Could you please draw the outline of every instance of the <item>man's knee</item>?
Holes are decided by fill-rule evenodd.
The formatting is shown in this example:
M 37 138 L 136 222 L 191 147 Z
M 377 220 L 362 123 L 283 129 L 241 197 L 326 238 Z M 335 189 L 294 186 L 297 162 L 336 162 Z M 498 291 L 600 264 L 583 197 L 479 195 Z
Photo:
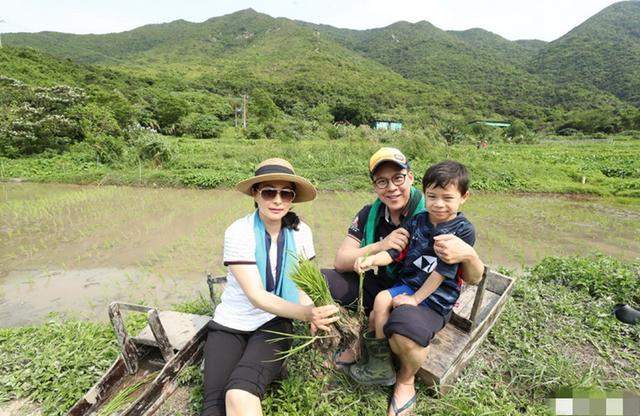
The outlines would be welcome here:
M 423 347 L 414 341 L 407 337 L 396 333 L 391 336 L 389 343 L 394 353 L 398 355 L 403 355 L 409 352 L 423 349 Z

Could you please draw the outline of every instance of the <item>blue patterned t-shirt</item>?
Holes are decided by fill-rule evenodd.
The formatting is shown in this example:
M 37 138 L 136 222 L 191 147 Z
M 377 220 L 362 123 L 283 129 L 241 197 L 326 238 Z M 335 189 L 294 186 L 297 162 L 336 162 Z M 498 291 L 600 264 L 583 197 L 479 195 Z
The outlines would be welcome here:
M 429 221 L 428 213 L 424 212 L 414 216 L 406 223 L 406 228 L 411 237 L 407 248 L 402 252 L 392 249 L 387 251 L 394 260 L 400 262 L 400 268 L 398 276 L 400 283 L 405 284 L 417 290 L 421 287 L 434 270 L 441 274 L 445 278 L 441 284 L 423 303 L 444 316 L 452 310 L 460 294 L 460 287 L 457 280 L 457 275 L 459 264 L 447 264 L 436 256 L 434 249 L 434 236 L 446 234 L 452 234 L 458 237 L 471 246 L 475 244 L 475 230 L 473 226 L 462 213 L 458 213 L 455 219 L 435 225 Z

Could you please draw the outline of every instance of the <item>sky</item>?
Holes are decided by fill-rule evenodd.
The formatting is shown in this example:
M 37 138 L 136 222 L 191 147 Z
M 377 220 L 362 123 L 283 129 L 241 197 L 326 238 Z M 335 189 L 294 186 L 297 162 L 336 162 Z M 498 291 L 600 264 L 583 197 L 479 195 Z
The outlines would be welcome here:
M 444 30 L 462 30 L 478 27 L 491 31 L 511 40 L 524 39 L 538 39 L 548 41 L 556 39 L 615 1 L 607 0 L 396 0 L 209 0 L 16 0 L 0 0 L 0 33 L 19 32 L 55 31 L 71 33 L 104 33 L 125 31 L 147 24 L 168 22 L 179 19 L 195 22 L 201 22 L 209 18 L 248 8 L 276 17 L 284 17 L 345 28 L 364 29 L 386 26 L 400 20 L 415 22 L 425 20 Z

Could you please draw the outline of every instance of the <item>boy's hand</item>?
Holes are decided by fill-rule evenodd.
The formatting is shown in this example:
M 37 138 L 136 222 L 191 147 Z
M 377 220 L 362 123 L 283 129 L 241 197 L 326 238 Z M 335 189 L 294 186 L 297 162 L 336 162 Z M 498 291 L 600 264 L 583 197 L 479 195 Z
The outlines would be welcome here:
M 398 307 L 402 305 L 411 305 L 415 306 L 419 305 L 415 297 L 403 294 L 402 294 L 393 298 L 392 303 L 393 301 L 393 306 L 394 308 Z
M 390 249 L 393 249 L 401 252 L 405 249 L 409 242 L 410 236 L 409 232 L 405 228 L 400 227 L 393 231 L 382 240 L 379 242 L 380 246 L 380 251 L 386 251 Z
M 362 273 L 366 271 L 375 267 L 373 264 L 373 258 L 371 257 L 358 257 L 354 265 L 354 271 L 357 273 Z

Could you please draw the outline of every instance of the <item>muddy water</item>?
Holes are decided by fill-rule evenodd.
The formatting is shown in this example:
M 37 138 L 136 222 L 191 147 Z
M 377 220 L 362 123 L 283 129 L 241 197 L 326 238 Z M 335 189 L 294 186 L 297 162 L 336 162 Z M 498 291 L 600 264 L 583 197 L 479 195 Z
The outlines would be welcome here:
M 224 274 L 221 258 L 223 230 L 234 220 L 252 210 L 252 200 L 233 191 L 104 187 L 44 184 L 3 184 L 0 194 L 0 326 L 14 326 L 42 322 L 52 313 L 88 319 L 106 319 L 106 307 L 111 300 L 140 302 L 164 308 L 205 293 L 204 273 Z M 549 255 L 582 255 L 597 251 L 630 260 L 640 255 L 640 202 L 624 204 L 596 198 L 572 198 L 559 196 L 475 194 L 463 208 L 478 230 L 477 248 L 484 261 L 493 266 L 516 268 L 532 264 Z M 295 208 L 312 228 L 320 265 L 329 266 L 353 216 L 361 206 L 371 198 L 371 193 L 321 193 L 316 201 Z

